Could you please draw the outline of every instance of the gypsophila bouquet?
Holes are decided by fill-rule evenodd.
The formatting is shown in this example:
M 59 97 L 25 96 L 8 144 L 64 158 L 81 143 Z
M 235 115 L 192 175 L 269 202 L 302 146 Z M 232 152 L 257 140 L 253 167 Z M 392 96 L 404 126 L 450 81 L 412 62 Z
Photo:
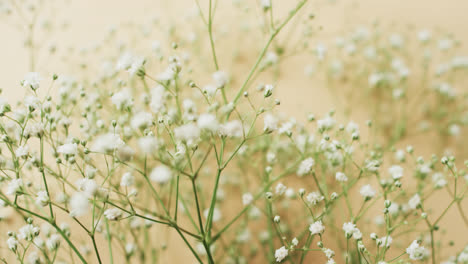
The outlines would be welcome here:
M 232 49 L 219 44 L 215 16 L 223 4 L 209 0 L 205 3 L 195 2 L 195 12 L 185 17 L 191 34 L 181 33 L 156 19 L 143 26 L 125 25 L 121 29 L 111 28 L 100 45 L 78 51 L 76 60 L 66 60 L 76 74 L 49 74 L 38 67 L 38 42 L 33 39 L 42 1 L 20 5 L 16 2 L 0 2 L 1 11 L 8 18 L 17 15 L 32 27 L 27 31 L 30 68 L 18 85 L 26 95 L 16 104 L 0 95 L 0 223 L 3 233 L 0 259 L 5 263 L 358 263 L 468 263 L 468 244 L 461 244 L 444 235 L 452 229 L 445 219 L 458 218 L 456 232 L 467 234 L 468 226 L 466 195 L 468 188 L 468 163 L 444 151 L 449 145 L 430 150 L 438 154 L 425 153 L 401 140 L 413 129 L 410 119 L 430 123 L 433 132 L 455 136 L 466 122 L 466 99 L 457 96 L 450 84 L 468 66 L 465 57 L 454 57 L 448 52 L 455 44 L 453 39 L 443 37 L 437 45 L 447 63 L 437 66 L 435 77 L 427 54 L 412 66 L 423 73 L 410 71 L 404 37 L 395 33 L 383 38 L 379 28 L 372 32 L 360 29 L 337 42 L 336 60 L 329 60 L 326 45 L 286 45 L 280 35 L 292 21 L 301 21 L 305 26 L 301 41 L 312 38 L 310 24 L 315 15 L 307 13 L 307 0 L 293 1 L 287 5 L 287 13 L 276 12 L 278 1 L 263 0 L 250 3 L 237 1 L 229 6 L 247 18 L 249 6 L 259 8 L 262 23 L 245 25 L 239 32 L 235 29 L 231 36 L 249 35 L 254 29 L 261 33 L 253 47 L 236 47 L 233 62 L 259 49 L 246 71 L 226 70 L 223 59 Z M 309 54 L 311 48 L 317 64 L 327 65 L 328 84 L 344 95 L 362 88 L 373 103 L 365 106 L 376 115 L 363 124 L 344 118 L 348 114 L 332 110 L 317 116 L 309 113 L 294 117 L 283 113 L 277 91 L 284 88 L 277 81 L 287 77 L 280 66 L 288 57 Z M 414 82 L 430 85 L 422 94 L 431 98 L 427 107 L 412 106 Z M 432 48 L 430 30 L 417 33 L 421 47 Z M 165 39 L 148 42 L 152 35 L 150 28 L 169 29 Z M 111 48 L 119 39 L 119 34 L 132 41 Z M 99 65 L 83 63 L 96 57 Z M 401 122 L 400 117 L 399 106 L 404 110 Z M 179 259 L 184 253 L 190 260 Z

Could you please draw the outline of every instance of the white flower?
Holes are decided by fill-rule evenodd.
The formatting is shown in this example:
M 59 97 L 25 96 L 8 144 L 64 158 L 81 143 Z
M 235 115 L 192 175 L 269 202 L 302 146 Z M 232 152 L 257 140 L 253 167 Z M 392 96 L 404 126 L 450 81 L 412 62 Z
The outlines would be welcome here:
M 174 132 L 176 139 L 187 142 L 188 144 L 192 144 L 193 143 L 200 138 L 200 130 L 195 124 L 191 123 L 174 128 Z
M 128 89 L 124 89 L 124 90 L 118 92 L 114 94 L 111 98 L 112 103 L 118 108 L 116 109 L 122 110 L 126 108 L 131 107 L 133 104 L 133 100 L 130 92 Z
M 104 211 L 104 216 L 109 220 L 114 221 L 119 219 L 122 215 L 122 211 L 120 209 L 116 208 L 112 208 Z
M 65 155 L 72 156 L 76 155 L 77 153 L 77 144 L 75 143 L 69 143 L 62 145 L 57 148 L 57 152 Z
M 284 184 L 280 183 L 278 183 L 275 189 L 276 194 L 280 195 L 284 194 L 284 193 L 287 189 L 287 188 Z
M 264 90 L 264 97 L 268 97 L 272 95 L 274 88 L 274 86 L 270 84 L 266 84 L 268 85 L 265 85 Z
M 146 154 L 150 154 L 157 150 L 158 146 L 158 142 L 157 142 L 156 138 L 150 136 L 146 136 L 139 139 L 138 140 L 138 145 L 142 152 Z
M 363 234 L 359 235 L 360 233 L 359 229 L 357 229 L 355 224 L 351 222 L 346 222 L 348 223 L 344 223 L 342 228 L 345 233 L 345 235 L 348 239 L 349 238 L 354 235 L 357 231 L 359 233 L 355 235 L 357 236 L 355 237 L 359 237 L 354 239 L 361 239 L 359 238 L 363 236 L 361 235 Z
M 271 8 L 271 0 L 261 0 L 261 5 L 264 10 L 267 9 Z
M 197 123 L 198 127 L 202 130 L 207 130 L 215 134 L 219 127 L 219 124 L 217 120 L 215 115 L 211 114 L 201 114 L 198 118 Z
M 77 179 L 76 184 L 79 190 L 83 192 L 89 197 L 90 197 L 94 196 L 97 192 L 99 187 L 95 180 L 87 178 L 82 178 L 78 180 Z
M 15 251 L 16 251 L 17 247 L 19 243 L 17 239 L 14 237 L 9 237 L 7 241 L 7 245 L 10 250 Z
M 133 243 L 127 243 L 125 246 L 125 253 L 128 255 L 130 255 L 134 253 L 137 248 L 137 246 Z
M 324 196 L 322 195 L 318 192 L 312 192 L 308 194 L 306 198 L 308 202 L 314 205 L 315 205 L 324 199 Z
M 329 116 L 326 116 L 326 117 L 317 121 L 318 129 L 321 131 L 325 131 L 330 129 L 334 126 L 335 122 L 335 120 Z
M 312 235 L 318 234 L 322 234 L 324 232 L 325 228 L 322 223 L 322 221 L 317 221 L 313 223 L 309 226 L 309 231 L 310 231 Z
M 447 182 L 443 174 L 439 172 L 438 173 L 434 173 L 432 176 L 432 180 L 436 188 L 440 188 L 445 186 L 446 184 L 447 186 Z
M 264 132 L 266 133 L 270 133 L 276 130 L 278 125 L 278 120 L 274 115 L 270 114 L 266 114 L 264 118 Z
M 70 216 L 74 217 L 78 217 L 83 215 L 87 213 L 89 208 L 89 202 L 87 197 L 89 197 L 87 195 L 81 192 L 78 192 L 74 193 L 70 200 Z
M 141 57 L 134 57 L 132 62 L 130 66 L 128 67 L 127 71 L 128 71 L 130 75 L 134 75 L 134 74 L 138 73 L 139 70 L 143 68 L 145 61 L 145 59 Z
M 39 227 L 31 225 L 32 224 L 27 224 L 19 229 L 18 232 L 18 238 L 24 240 L 28 241 L 32 241 L 35 237 L 39 235 L 39 231 L 40 231 Z
M 425 253 L 425 248 L 419 244 L 417 240 L 414 240 L 406 250 L 406 252 L 409 256 L 410 259 L 415 260 L 420 260 L 424 257 Z
M 227 83 L 229 81 L 227 73 L 223 71 L 217 71 L 212 74 L 212 77 L 215 83 L 218 88 L 224 87 Z
M 392 165 L 388 170 L 389 173 L 394 180 L 396 180 L 400 179 L 403 175 L 403 168 L 401 166 L 397 165 Z
M 23 79 L 22 84 L 23 87 L 30 88 L 34 90 L 37 90 L 39 87 L 41 79 L 42 79 L 39 73 L 35 72 L 30 72 L 26 74 Z
M 243 205 L 248 205 L 253 202 L 254 198 L 252 194 L 250 193 L 244 193 L 242 196 L 242 201 Z
M 52 234 L 48 240 L 46 241 L 46 245 L 48 249 L 52 251 L 57 249 L 60 245 L 61 240 L 61 236 L 57 234 Z
M 96 138 L 91 149 L 96 152 L 103 153 L 111 153 L 119 148 L 123 147 L 125 144 L 119 135 L 111 133 L 101 135 Z
M 155 182 L 162 184 L 163 184 L 169 181 L 172 177 L 172 172 L 170 168 L 164 165 L 157 166 L 159 167 L 154 168 L 150 174 L 150 179 Z
M 156 114 L 160 112 L 164 109 L 165 97 L 164 98 L 165 92 L 165 90 L 163 86 L 159 85 L 152 89 L 151 94 L 151 98 L 150 107 L 152 112 Z
M 145 112 L 139 112 L 135 114 L 131 120 L 131 127 L 136 130 L 140 129 L 144 129 L 151 126 L 152 125 L 153 117 L 151 113 Z
M 23 157 L 27 157 L 29 153 L 29 149 L 28 145 L 22 145 L 24 146 L 20 146 L 16 149 L 15 153 L 16 157 L 20 158 Z
M 408 206 L 412 209 L 414 210 L 415 209 L 420 205 L 421 201 L 420 196 L 418 194 L 414 194 L 416 195 L 412 196 L 408 202 Z
M 346 175 L 342 172 L 336 172 L 335 176 L 336 180 L 340 182 L 344 182 L 348 181 L 348 179 Z
M 39 191 L 37 194 L 36 200 L 35 200 L 37 205 L 41 206 L 45 206 L 48 205 L 49 201 L 49 197 L 46 191 Z
M 335 254 L 335 252 L 334 251 L 328 248 L 324 248 L 323 250 L 322 248 L 323 252 L 328 259 L 333 261 L 332 257 L 333 258 Z
M 12 195 L 19 194 L 22 190 L 23 186 L 23 182 L 21 178 L 17 179 L 12 179 L 9 183 L 7 187 L 6 194 L 8 195 Z
M 303 176 L 311 172 L 312 170 L 312 168 L 315 164 L 315 162 L 313 158 L 309 157 L 301 162 L 298 168 L 297 173 L 299 176 Z
M 367 185 L 362 186 L 360 190 L 360 193 L 364 198 L 369 199 L 374 197 L 376 193 L 374 189 L 373 189 L 371 185 L 367 184 Z
M 425 29 L 420 31 L 419 31 L 417 35 L 419 40 L 420 41 L 424 43 L 430 40 L 431 36 L 431 32 L 429 30 Z
M 395 153 L 395 159 L 401 162 L 403 162 L 405 159 L 405 151 L 403 150 L 397 150 Z
M 238 138 L 243 136 L 243 126 L 240 120 L 233 120 L 221 125 L 219 130 L 219 134 L 222 136 L 230 137 L 234 138 L 236 137 Z
M 287 250 L 285 246 L 284 246 L 280 248 L 275 251 L 275 256 L 276 262 L 280 262 L 285 259 L 288 255 L 288 248 Z
M 121 179 L 120 186 L 126 187 L 130 186 L 134 184 L 134 179 L 133 175 L 129 172 L 127 172 L 123 174 Z
M 388 236 L 383 237 L 377 239 L 377 244 L 381 247 L 388 247 L 386 248 L 390 247 L 391 244 L 393 240 L 392 237 Z

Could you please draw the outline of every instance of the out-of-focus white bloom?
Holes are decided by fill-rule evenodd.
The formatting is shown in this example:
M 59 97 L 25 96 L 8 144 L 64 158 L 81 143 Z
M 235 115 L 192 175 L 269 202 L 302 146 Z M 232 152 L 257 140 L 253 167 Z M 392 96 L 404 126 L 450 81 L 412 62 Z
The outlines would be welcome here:
M 266 84 L 264 87 L 264 97 L 268 97 L 272 95 L 274 88 L 275 87 L 271 84 Z
M 271 0 L 261 0 L 260 3 L 263 9 L 266 10 L 270 8 L 271 8 Z
M 132 96 L 129 90 L 127 89 L 122 89 L 124 90 L 118 92 L 114 94 L 111 98 L 112 103 L 118 108 L 116 109 L 122 110 L 126 108 L 130 107 L 133 105 L 133 101 Z
M 219 88 L 224 87 L 227 83 L 229 81 L 227 73 L 223 71 L 217 71 L 212 74 L 212 77 L 218 89 Z
M 155 138 L 151 136 L 147 136 L 139 139 L 138 140 L 138 144 L 143 153 L 148 154 L 152 153 L 157 150 L 158 146 L 158 142 L 157 142 L 156 138 Z
M 19 243 L 17 239 L 14 237 L 9 237 L 7 240 L 7 245 L 10 250 L 15 251 L 16 251 L 17 247 Z
M 19 146 L 15 152 L 16 157 L 20 158 L 23 157 L 27 157 L 29 153 L 29 149 L 28 145 L 21 145 L 23 146 Z
M 104 211 L 104 216 L 109 220 L 114 221 L 119 219 L 122 215 L 122 211 L 120 209 L 116 208 L 111 208 Z
M 131 127 L 136 130 L 140 129 L 144 129 L 151 126 L 152 124 L 153 117 L 151 113 L 145 112 L 139 112 L 135 114 L 131 120 Z
M 285 192 L 287 188 L 284 184 L 280 183 L 278 183 L 275 189 L 275 193 L 279 195 L 285 194 L 283 193 Z
M 391 246 L 393 240 L 392 237 L 388 236 L 384 236 L 386 237 L 382 237 L 377 239 L 377 243 L 379 246 L 380 247 L 390 247 L 390 244 Z
M 276 130 L 278 125 L 278 120 L 274 115 L 270 114 L 266 114 L 264 118 L 264 132 L 266 133 L 270 133 Z
M 432 174 L 432 180 L 436 188 L 440 188 L 446 186 L 447 184 L 447 182 L 443 174 L 439 172 Z
M 310 173 L 311 172 L 313 167 L 315 164 L 315 162 L 313 158 L 309 157 L 301 162 L 298 168 L 297 173 L 299 176 L 303 176 Z
M 157 86 L 151 90 L 151 98 L 150 107 L 152 112 L 156 114 L 160 112 L 164 109 L 165 99 L 165 91 L 163 86 L 159 85 Z
M 243 135 L 243 126 L 240 120 L 232 120 L 220 126 L 219 133 L 221 136 L 225 136 L 235 138 L 242 137 Z
M 324 199 L 324 196 L 320 194 L 320 193 L 316 191 L 317 192 L 312 192 L 308 194 L 306 198 L 309 203 L 315 205 L 317 204 Z
M 216 133 L 217 129 L 218 131 L 219 125 L 218 120 L 217 120 L 215 115 L 211 114 L 201 114 L 198 118 L 197 123 L 198 127 L 202 130 L 207 130 L 213 133 Z
M 324 232 L 325 228 L 322 223 L 322 221 L 317 221 L 313 223 L 309 226 L 309 231 L 310 231 L 312 235 L 321 234 Z
M 155 182 L 162 184 L 166 183 L 167 182 L 171 179 L 173 174 L 170 168 L 164 165 L 157 166 L 159 167 L 154 168 L 150 174 L 150 179 Z
M 406 252 L 409 256 L 410 259 L 415 260 L 420 260 L 424 257 L 426 249 L 422 246 L 420 246 L 419 242 L 416 240 L 414 240 L 406 250 Z
M 284 260 L 288 255 L 288 248 L 287 250 L 285 246 L 284 246 L 280 248 L 275 251 L 275 256 L 276 262 L 280 262 Z
M 374 189 L 373 189 L 371 185 L 367 184 L 367 185 L 362 186 L 360 190 L 360 193 L 364 198 L 369 199 L 374 197 L 376 193 Z
M 64 155 L 73 156 L 77 154 L 77 144 L 75 143 L 69 143 L 62 145 L 57 148 L 57 152 L 62 154 Z
M 26 127 L 24 132 L 25 136 L 30 136 L 41 137 L 44 133 L 44 126 L 43 124 L 39 122 L 34 122 L 36 123 L 28 123 Z M 1 101 L 0 103 L 1 104 Z M 1 106 L 0 107 L 1 109 Z M 1 110 L 0 111 L 1 113 Z
M 200 131 L 199 127 L 192 123 L 190 123 L 174 128 L 174 132 L 176 139 L 187 142 L 188 144 L 192 144 L 200 138 Z
M 34 226 L 31 224 L 27 224 L 19 229 L 18 232 L 18 239 L 20 239 L 28 241 L 32 241 L 35 237 L 39 235 L 39 231 L 40 231 L 39 227 L 35 226 Z
M 429 41 L 431 37 L 431 32 L 429 30 L 425 29 L 420 31 L 419 31 L 417 35 L 419 40 L 420 41 L 424 43 Z
M 46 242 L 46 245 L 49 250 L 52 251 L 57 250 L 60 245 L 61 240 L 61 236 L 57 234 L 52 234 Z
M 335 176 L 336 180 L 340 182 L 344 182 L 348 181 L 348 179 L 346 175 L 342 172 L 336 172 Z
M 317 121 L 317 125 L 319 130 L 321 131 L 325 131 L 330 129 L 335 125 L 335 121 L 332 117 L 328 116 L 325 117 L 325 118 L 318 120 Z
M 49 197 L 46 191 L 39 191 L 37 194 L 36 201 L 35 199 L 36 204 L 40 206 L 44 206 L 48 205 L 49 201 Z
M 346 222 L 348 223 L 344 223 L 342 228 L 345 233 L 346 238 L 347 237 L 351 237 L 354 233 L 356 229 L 356 225 L 355 224 L 351 222 Z
M 401 162 L 403 162 L 405 159 L 405 151 L 400 149 L 401 150 L 397 150 L 395 153 L 395 159 Z
M 84 192 L 89 197 L 91 197 L 95 195 L 96 194 L 99 187 L 95 180 L 87 178 L 84 178 L 77 180 L 76 184 L 79 190 Z
M 242 196 L 242 201 L 243 205 L 248 205 L 253 202 L 254 198 L 252 194 L 250 193 L 244 193 Z
M 128 67 L 127 71 L 128 71 L 130 75 L 135 75 L 139 70 L 143 68 L 145 61 L 145 59 L 141 57 L 135 57 L 132 62 L 130 66 Z
M 391 34 L 389 38 L 390 45 L 395 48 L 401 48 L 404 44 L 404 40 L 402 36 L 398 34 Z
M 123 174 L 121 179 L 120 186 L 127 187 L 128 187 L 134 184 L 134 179 L 133 175 L 129 172 L 127 172 Z
M 416 195 L 412 196 L 408 202 L 408 206 L 412 209 L 414 210 L 415 209 L 420 205 L 421 201 L 420 196 L 418 194 L 414 194 Z
M 127 255 L 131 255 L 136 251 L 137 247 L 134 243 L 127 243 L 125 246 L 125 252 Z
M 41 79 L 42 79 L 39 73 L 37 72 L 28 72 L 24 77 L 22 82 L 22 86 L 28 88 L 32 88 L 30 89 L 36 90 L 39 88 Z
M 400 179 L 403 175 L 403 168 L 401 166 L 397 165 L 392 165 L 388 170 L 389 173 L 394 180 L 396 180 Z
M 88 212 L 89 206 L 88 196 L 85 194 L 81 192 L 78 192 L 74 193 L 70 200 L 70 216 L 75 217 L 83 216 L 84 215 Z
M 109 134 L 104 134 L 97 137 L 94 142 L 93 146 L 91 149 L 96 152 L 103 153 L 111 153 L 116 150 L 124 146 L 125 144 L 121 138 L 118 134 L 108 133 Z
M 21 178 L 17 178 L 19 179 L 12 179 L 8 184 L 6 192 L 7 195 L 14 195 L 19 193 L 22 191 L 24 184 L 23 186 L 23 182 Z

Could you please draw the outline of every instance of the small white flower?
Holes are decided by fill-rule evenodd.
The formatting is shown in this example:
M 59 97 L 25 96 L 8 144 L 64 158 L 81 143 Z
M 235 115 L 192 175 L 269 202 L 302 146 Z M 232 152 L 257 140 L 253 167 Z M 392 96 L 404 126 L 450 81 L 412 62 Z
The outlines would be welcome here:
M 315 164 L 315 163 L 314 159 L 310 157 L 306 159 L 301 162 L 298 168 L 297 173 L 299 176 L 303 176 L 310 173 L 311 172 L 313 167 Z
M 127 187 L 128 187 L 134 184 L 134 179 L 133 175 L 129 172 L 127 172 L 123 174 L 121 179 L 120 186 Z
M 424 257 L 425 253 L 425 249 L 422 245 L 421 247 L 419 243 L 417 240 L 414 240 L 406 250 L 407 255 L 408 254 L 410 259 L 415 260 L 420 260 Z
M 403 175 L 403 168 L 401 166 L 397 165 L 392 165 L 388 170 L 389 173 L 394 180 L 396 180 L 400 179 Z
M 88 197 L 87 195 L 81 192 L 77 192 L 71 197 L 70 202 L 70 216 L 74 217 L 78 217 L 83 215 L 87 213 L 89 208 L 89 204 Z
M 306 198 L 308 202 L 314 205 L 318 204 L 318 203 L 324 199 L 324 196 L 320 194 L 320 193 L 316 191 L 317 192 L 312 192 L 308 194 Z
M 15 251 L 16 251 L 17 247 L 19 243 L 17 239 L 14 237 L 9 237 L 7 241 L 7 245 L 10 250 Z
M 146 154 L 150 154 L 157 150 L 158 146 L 158 142 L 157 142 L 156 138 L 150 136 L 146 136 L 139 139 L 138 140 L 138 145 L 142 152 Z
M 346 222 L 348 223 L 344 223 L 342 228 L 345 233 L 346 238 L 347 237 L 351 237 L 354 233 L 356 228 L 356 226 L 355 224 L 351 222 Z
M 130 107 L 133 105 L 133 101 L 132 96 L 129 90 L 127 89 L 122 89 L 124 90 L 118 92 L 114 94 L 111 98 L 112 103 L 116 106 L 118 110 L 122 110 L 126 108 Z
M 317 221 L 313 223 L 309 226 L 309 231 L 310 231 L 312 235 L 318 234 L 322 234 L 324 232 L 325 228 L 322 223 L 322 221 Z
M 280 262 L 284 260 L 288 255 L 288 248 L 287 250 L 285 246 L 284 246 L 280 248 L 275 251 L 275 256 L 276 262 Z
M 152 125 L 153 117 L 151 113 L 145 112 L 139 112 L 135 114 L 131 120 L 131 127 L 136 130 L 140 129 L 144 129 L 149 127 Z
M 377 244 L 381 247 L 387 247 L 387 249 L 391 245 L 393 240 L 392 237 L 388 236 L 386 236 L 384 237 L 378 238 L 377 240 Z
M 49 250 L 52 251 L 56 250 L 60 245 L 61 240 L 61 236 L 57 234 L 52 234 L 48 240 L 46 241 L 46 245 Z
M 24 184 L 23 186 L 23 182 L 21 178 L 17 179 L 12 179 L 9 183 L 7 187 L 6 194 L 9 195 L 13 195 L 18 194 L 22 191 Z
M 244 193 L 242 196 L 242 201 L 243 205 L 248 205 L 253 202 L 254 198 L 252 194 L 250 193 Z
M 336 172 L 335 176 L 336 180 L 340 182 L 344 182 L 348 181 L 348 179 L 346 175 L 342 172 Z
M 57 148 L 57 152 L 62 154 L 64 155 L 73 156 L 77 154 L 77 144 L 75 143 L 69 143 L 62 145 Z
M 102 135 L 101 135 L 96 138 L 91 149 L 96 152 L 103 153 L 111 153 L 116 150 L 124 146 L 125 144 L 119 135 L 110 133 Z
M 28 145 L 22 145 L 24 146 L 20 146 L 16 149 L 15 153 L 16 157 L 20 158 L 25 157 L 27 157 L 29 154 L 29 149 Z
M 174 132 L 176 139 L 187 142 L 189 144 L 193 143 L 200 138 L 200 129 L 195 124 L 191 123 L 174 128 Z
M 228 83 L 229 79 L 227 73 L 223 71 L 217 71 L 211 75 L 217 87 L 219 88 L 223 87 Z
M 24 77 L 22 82 L 22 86 L 28 88 L 32 88 L 30 89 L 36 90 L 39 88 L 41 79 L 42 79 L 39 73 L 35 72 L 28 72 Z
M 369 199 L 374 197 L 376 193 L 374 189 L 373 189 L 371 185 L 367 184 L 367 185 L 362 186 L 360 190 L 360 194 L 366 199 Z
M 39 235 L 39 231 L 40 231 L 39 227 L 34 226 L 30 224 L 27 224 L 19 229 L 18 232 L 18 239 L 20 239 L 28 241 L 32 241 L 35 237 Z
M 222 136 L 230 137 L 235 138 L 239 138 L 243 136 L 243 126 L 240 120 L 233 120 L 221 125 L 219 130 L 219 134 Z
M 162 184 L 166 183 L 171 179 L 173 174 L 170 168 L 164 165 L 157 166 L 159 167 L 154 168 L 150 174 L 150 179 L 155 182 Z
M 270 114 L 266 114 L 264 118 L 264 132 L 266 133 L 270 133 L 276 130 L 278 126 L 278 120 L 274 115 Z
M 275 189 L 275 193 L 279 195 L 285 194 L 284 193 L 287 189 L 287 188 L 284 184 L 280 183 L 278 183 Z
M 414 194 L 416 195 L 412 196 L 408 202 L 408 206 L 412 209 L 414 210 L 415 209 L 420 205 L 421 201 L 420 196 L 418 194 Z
M 206 130 L 211 132 L 215 134 L 219 127 L 219 124 L 217 120 L 215 115 L 211 114 L 201 114 L 198 118 L 197 123 L 198 127 L 202 130 Z
M 112 208 L 104 211 L 104 216 L 109 220 L 114 221 L 119 219 L 122 215 L 122 211 L 120 209 L 116 208 Z
M 37 194 L 36 201 L 35 199 L 36 204 L 40 206 L 44 206 L 48 205 L 49 201 L 49 197 L 46 191 L 39 191 Z

